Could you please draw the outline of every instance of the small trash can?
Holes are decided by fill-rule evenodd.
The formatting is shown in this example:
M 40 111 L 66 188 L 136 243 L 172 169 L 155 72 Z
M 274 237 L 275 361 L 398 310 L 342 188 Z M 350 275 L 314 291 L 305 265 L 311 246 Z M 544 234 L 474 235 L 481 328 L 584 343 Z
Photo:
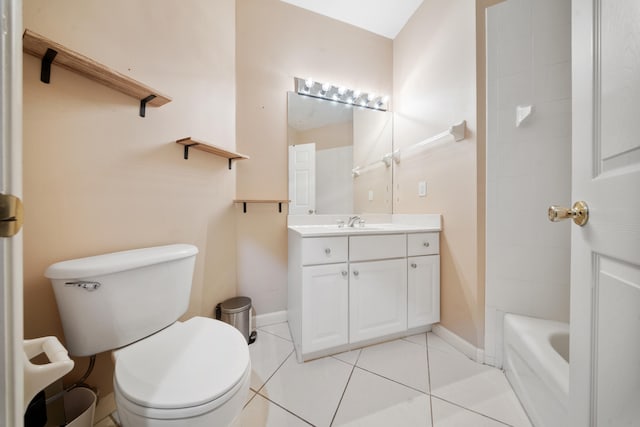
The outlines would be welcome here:
M 251 300 L 249 297 L 239 296 L 227 300 L 217 305 L 215 311 L 216 319 L 223 321 L 233 326 L 241 332 L 249 344 L 253 343 L 255 340 L 257 335 L 255 331 L 251 331 L 250 319 L 251 315 Z
M 76 387 L 64 394 L 64 405 L 65 417 L 67 422 L 66 427 L 92 427 L 94 423 L 94 415 L 96 404 L 97 396 L 91 389 L 84 387 Z

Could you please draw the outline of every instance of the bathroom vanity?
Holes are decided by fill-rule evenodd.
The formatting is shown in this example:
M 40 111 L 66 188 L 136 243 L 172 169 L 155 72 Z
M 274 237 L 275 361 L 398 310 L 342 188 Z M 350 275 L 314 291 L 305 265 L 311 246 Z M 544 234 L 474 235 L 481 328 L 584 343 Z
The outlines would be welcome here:
M 411 225 L 392 223 L 350 227 L 334 225 L 290 225 L 288 232 L 289 255 L 288 260 L 288 320 L 299 362 L 429 330 L 432 325 L 440 320 L 439 214 L 437 224 Z

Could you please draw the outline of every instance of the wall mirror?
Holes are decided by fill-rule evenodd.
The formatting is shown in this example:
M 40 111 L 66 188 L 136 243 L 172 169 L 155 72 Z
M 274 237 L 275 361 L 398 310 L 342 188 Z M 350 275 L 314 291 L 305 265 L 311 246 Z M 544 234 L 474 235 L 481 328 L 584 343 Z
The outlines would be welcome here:
M 288 112 L 289 192 L 289 214 L 315 214 L 392 213 L 392 208 L 392 113 L 350 105 L 288 92 Z

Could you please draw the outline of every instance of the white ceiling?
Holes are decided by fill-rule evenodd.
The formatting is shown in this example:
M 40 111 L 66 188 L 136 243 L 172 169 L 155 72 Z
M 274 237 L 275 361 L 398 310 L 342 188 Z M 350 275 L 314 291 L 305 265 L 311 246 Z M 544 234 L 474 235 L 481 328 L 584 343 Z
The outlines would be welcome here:
M 288 3 L 335 19 L 364 29 L 391 39 L 394 39 L 418 7 L 422 4 L 423 0 L 280 0 Z

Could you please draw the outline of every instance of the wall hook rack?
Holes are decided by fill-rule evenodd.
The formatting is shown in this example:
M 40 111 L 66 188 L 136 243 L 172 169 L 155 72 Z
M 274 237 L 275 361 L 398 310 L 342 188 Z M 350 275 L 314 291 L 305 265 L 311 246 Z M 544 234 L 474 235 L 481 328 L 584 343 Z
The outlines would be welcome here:
M 49 85 L 51 76 L 51 65 L 57 65 L 68 70 L 136 99 L 140 101 L 140 116 L 145 117 L 146 105 L 158 107 L 172 101 L 169 97 L 161 94 L 157 91 L 86 56 L 72 50 L 43 36 L 26 29 L 23 35 L 23 51 L 31 55 L 41 59 L 41 73 L 40 80 Z

